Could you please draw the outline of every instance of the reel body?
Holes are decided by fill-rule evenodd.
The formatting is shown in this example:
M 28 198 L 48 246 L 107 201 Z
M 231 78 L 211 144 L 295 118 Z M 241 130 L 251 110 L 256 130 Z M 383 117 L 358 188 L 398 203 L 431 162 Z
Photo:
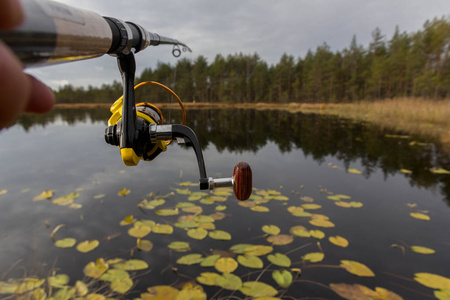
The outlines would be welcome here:
M 168 145 L 174 140 L 187 146 L 192 147 L 196 155 L 200 175 L 199 184 L 200 190 L 211 189 L 218 187 L 233 187 L 236 198 L 240 200 L 246 200 L 250 197 L 252 189 L 252 172 L 250 166 L 246 163 L 240 162 L 235 166 L 232 178 L 220 178 L 214 179 L 207 176 L 203 155 L 197 138 L 193 130 L 185 125 L 186 115 L 184 107 L 178 96 L 166 86 L 155 82 L 145 82 L 134 87 L 135 62 L 133 53 L 117 56 L 120 71 L 122 76 L 124 91 L 123 96 L 114 103 L 111 108 L 112 115 L 108 122 L 108 126 L 105 131 L 105 141 L 110 144 L 119 147 L 123 162 L 128 166 L 136 166 L 140 160 L 150 161 L 166 150 Z M 134 90 L 145 84 L 151 84 L 159 86 L 172 94 L 178 101 L 183 112 L 183 119 L 181 124 L 164 124 L 162 113 L 157 107 L 149 103 L 143 103 L 135 104 Z

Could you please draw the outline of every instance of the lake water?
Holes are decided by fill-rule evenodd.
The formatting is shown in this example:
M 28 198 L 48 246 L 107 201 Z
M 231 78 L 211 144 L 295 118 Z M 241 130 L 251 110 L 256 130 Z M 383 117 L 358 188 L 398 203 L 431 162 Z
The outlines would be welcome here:
M 253 197 L 242 205 L 233 196 L 195 197 L 198 187 L 179 185 L 188 181 L 198 182 L 199 174 L 193 150 L 174 144 L 152 162 L 141 162 L 135 167 L 123 166 L 118 148 L 105 144 L 103 134 L 110 113 L 105 109 L 79 110 L 56 110 L 45 116 L 25 115 L 13 126 L 0 132 L 0 267 L 1 280 L 33 277 L 44 278 L 53 274 L 68 274 L 70 287 L 83 278 L 92 291 L 115 297 L 119 295 L 110 292 L 109 284 L 86 278 L 83 272 L 85 266 L 99 258 L 135 259 L 145 261 L 149 267 L 140 271 L 129 271 L 134 285 L 125 298 L 137 298 L 151 286 L 171 285 L 179 289 L 188 281 L 195 282 L 202 272 L 221 273 L 214 267 L 177 263 L 178 259 L 188 254 L 200 254 L 204 257 L 214 254 L 240 261 L 233 273 L 244 281 L 260 281 L 278 290 L 277 297 L 284 299 L 339 299 L 329 284 L 360 284 L 372 289 L 382 287 L 406 299 L 435 298 L 433 290 L 414 280 L 416 273 L 430 273 L 450 278 L 450 175 L 443 170 L 450 170 L 450 156 L 440 150 L 439 144 L 426 137 L 412 136 L 334 117 L 273 111 L 237 110 L 214 110 L 188 111 L 187 123 L 196 133 L 202 147 L 208 175 L 230 177 L 235 164 L 240 161 L 247 161 L 253 169 Z M 121 221 L 131 214 L 135 219 L 170 225 L 174 231 L 169 234 L 152 232 L 144 238 L 154 245 L 149 252 L 136 250 L 136 239 L 127 233 L 134 225 L 120 225 Z M 231 235 L 230 241 L 211 238 L 196 239 L 187 235 L 187 229 L 176 225 L 181 220 L 192 220 L 198 227 L 211 218 L 194 219 L 196 214 L 215 219 L 206 231 L 223 230 Z M 238 244 L 273 246 L 273 252 L 259 256 L 263 268 L 249 268 L 230 247 Z M 88 240 L 99 240 L 99 246 L 86 253 L 79 252 L 76 247 L 62 248 L 54 246 L 55 239 L 75 238 L 77 243 Z M 241 291 L 233 291 L 212 285 L 201 284 L 208 297 L 242 299 L 246 297 Z M 358 276 L 341 267 L 342 261 L 353 261 L 366 265 L 375 276 Z M 272 277 L 272 271 L 285 270 L 294 275 L 294 282 L 287 288 L 280 287 Z M 280 253 L 290 257 L 291 265 L 287 268 L 270 263 L 268 255 Z M 53 204 L 53 199 L 77 192 L 76 206 Z M 157 195 L 165 196 L 163 204 L 152 209 L 137 205 L 144 200 L 158 200 Z M 189 242 L 189 249 L 183 253 L 167 247 L 174 241 Z M 31 200 L 46 190 L 54 190 L 51 200 L 35 201 Z M 348 247 L 337 246 L 328 239 L 338 235 L 348 241 Z M 301 237 L 291 229 L 295 226 L 304 226 L 311 237 Z M 282 232 L 267 234 L 261 229 L 265 225 L 276 225 Z M 316 262 L 307 260 L 309 253 L 323 253 L 323 260 Z M 412 245 L 434 250 L 432 254 L 416 253 Z M 177 215 L 158 215 L 156 211 L 166 209 L 177 211 Z M 123 187 L 131 192 L 125 196 L 117 195 Z M 60 224 L 65 224 L 58 229 L 53 240 L 50 233 Z M 321 230 L 325 237 L 315 236 L 314 230 Z M 172 112 L 172 122 L 179 120 L 179 116 Z M 333 199 L 335 195 L 346 195 L 341 200 Z M 330 221 L 317 225 L 313 220 Z

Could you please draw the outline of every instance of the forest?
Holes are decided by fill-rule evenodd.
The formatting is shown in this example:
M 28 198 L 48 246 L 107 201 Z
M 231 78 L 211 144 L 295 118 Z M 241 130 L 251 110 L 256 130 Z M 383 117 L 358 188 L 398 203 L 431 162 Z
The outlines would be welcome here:
M 372 40 L 368 46 L 359 45 L 355 35 L 348 48 L 334 52 L 326 42 L 319 46 L 314 51 L 309 50 L 303 58 L 284 53 L 277 64 L 269 65 L 256 54 L 237 54 L 225 56 L 218 54 L 210 64 L 202 55 L 193 60 L 184 58 L 177 61 L 176 65 L 159 62 L 155 69 L 147 68 L 136 78 L 136 82 L 147 81 L 155 81 L 165 84 L 176 92 L 184 102 L 205 102 L 246 103 L 261 102 L 284 103 L 290 102 L 333 103 L 392 98 L 409 98 L 446 99 L 450 98 L 450 19 L 442 17 L 425 22 L 422 29 L 414 33 L 400 32 L 398 26 L 390 40 L 377 27 L 372 33 Z M 122 84 L 116 81 L 99 87 L 75 87 L 67 85 L 55 91 L 58 103 L 102 103 L 114 101 L 122 94 Z M 172 96 L 158 88 L 152 88 L 150 101 L 155 103 L 169 101 Z

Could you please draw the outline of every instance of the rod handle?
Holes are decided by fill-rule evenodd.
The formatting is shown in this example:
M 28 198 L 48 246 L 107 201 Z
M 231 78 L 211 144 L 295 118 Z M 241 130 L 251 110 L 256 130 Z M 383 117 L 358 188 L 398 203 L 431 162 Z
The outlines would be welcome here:
M 252 191 L 252 171 L 249 165 L 245 162 L 240 162 L 235 165 L 233 173 L 234 185 L 234 193 L 237 199 L 241 201 L 247 200 L 250 196 Z

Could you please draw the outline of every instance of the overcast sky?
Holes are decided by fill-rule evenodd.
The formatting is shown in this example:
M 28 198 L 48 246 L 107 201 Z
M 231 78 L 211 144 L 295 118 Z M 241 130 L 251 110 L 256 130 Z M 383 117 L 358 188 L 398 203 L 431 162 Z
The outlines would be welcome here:
M 245 54 L 258 53 L 262 59 L 270 64 L 276 64 L 284 52 L 295 57 L 303 57 L 309 49 L 314 50 L 325 41 L 333 51 L 341 50 L 349 46 L 353 35 L 357 35 L 357 43 L 367 47 L 371 40 L 371 32 L 378 26 L 389 41 L 397 25 L 403 31 L 410 33 L 421 29 L 425 21 L 444 16 L 450 18 L 450 0 L 252 0 L 186 0 L 182 1 L 166 0 L 59 0 L 64 3 L 77 7 L 94 11 L 100 14 L 134 22 L 141 25 L 150 31 L 185 42 L 192 48 L 193 54 L 181 54 L 186 57 L 194 60 L 197 56 L 204 55 L 210 64 L 217 54 L 227 55 L 241 52 Z M 115 59 L 107 55 L 99 58 L 55 66 L 30 69 L 31 73 L 53 88 L 70 83 L 75 86 L 99 85 L 121 79 Z M 171 46 L 150 47 L 136 55 L 138 76 L 144 68 L 155 67 L 158 61 L 176 64 L 176 59 L 171 54 Z

